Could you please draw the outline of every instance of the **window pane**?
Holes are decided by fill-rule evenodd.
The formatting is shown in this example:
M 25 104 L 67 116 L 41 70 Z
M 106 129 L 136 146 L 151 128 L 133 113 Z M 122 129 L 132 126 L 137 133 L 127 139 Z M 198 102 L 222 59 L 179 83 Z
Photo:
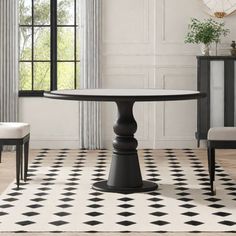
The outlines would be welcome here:
M 71 62 L 59 62 L 58 65 L 58 89 L 74 89 L 74 69 L 75 63 Z
M 76 31 L 76 60 L 80 60 L 80 39 L 79 41 L 80 38 L 79 33 L 79 29 L 77 26 Z
M 20 0 L 19 3 L 19 10 L 20 24 L 23 25 L 31 25 L 32 23 L 32 7 L 31 2 L 32 4 L 31 0 Z
M 32 60 L 32 29 L 29 27 L 20 27 L 20 60 Z
M 34 25 L 49 25 L 50 23 L 50 0 L 34 0 Z
M 80 63 L 78 63 L 80 62 L 76 63 L 76 89 L 79 89 L 80 87 Z
M 72 27 L 58 27 L 58 60 L 74 60 L 74 28 Z
M 32 67 L 30 62 L 21 62 L 20 65 L 20 90 L 32 90 Z
M 74 1 L 76 0 L 58 0 L 57 7 L 58 13 L 57 17 L 58 25 L 74 25 Z
M 50 28 L 48 27 L 44 27 L 38 28 L 40 27 L 35 27 L 34 30 L 34 59 L 37 60 L 50 60 Z
M 43 90 L 47 91 L 50 90 L 50 63 L 42 62 L 38 62 L 34 63 L 34 90 Z

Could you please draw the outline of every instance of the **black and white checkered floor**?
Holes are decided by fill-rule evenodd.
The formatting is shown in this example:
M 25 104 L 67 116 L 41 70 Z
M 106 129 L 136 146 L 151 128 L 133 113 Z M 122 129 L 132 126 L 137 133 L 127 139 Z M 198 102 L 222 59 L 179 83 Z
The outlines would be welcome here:
M 16 191 L 14 182 L 0 197 L 0 231 L 37 231 L 41 232 L 56 231 L 78 232 L 93 231 L 146 231 L 182 231 L 186 232 L 193 231 L 236 231 L 236 184 L 221 167 L 217 165 L 216 180 L 217 195 L 213 197 L 209 194 L 208 173 L 197 156 L 197 151 L 189 150 L 143 150 L 139 152 L 141 169 L 144 178 L 159 183 L 159 190 L 147 193 L 124 194 L 96 192 L 90 188 L 94 181 L 106 179 L 108 173 L 111 157 L 111 152 L 106 150 L 96 151 L 68 150 L 43 150 L 39 151 L 29 169 L 30 181 L 21 185 L 20 191 Z

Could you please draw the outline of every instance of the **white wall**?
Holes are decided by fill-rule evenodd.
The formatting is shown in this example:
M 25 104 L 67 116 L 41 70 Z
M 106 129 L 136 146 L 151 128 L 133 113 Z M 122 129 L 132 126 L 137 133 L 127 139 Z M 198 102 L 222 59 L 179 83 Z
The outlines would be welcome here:
M 103 52 L 103 87 L 108 88 L 114 87 L 119 88 L 154 88 L 177 89 L 196 89 L 196 56 L 199 52 L 199 46 L 184 44 L 184 37 L 191 17 L 204 18 L 208 17 L 200 0 L 103 0 L 103 38 L 102 42 Z M 178 102 L 140 103 L 135 105 L 135 115 L 138 125 L 137 137 L 139 141 L 139 148 L 147 147 L 151 148 L 168 147 L 196 147 L 194 136 L 196 129 L 196 101 Z M 78 147 L 78 102 L 59 101 L 42 98 L 21 98 L 20 108 L 21 120 L 31 123 L 32 129 L 32 147 Z M 105 104 L 103 110 L 103 129 L 106 146 L 110 146 L 113 134 L 112 129 L 113 122 L 115 121 L 116 109 L 114 104 Z M 221 53 L 228 53 L 230 41 L 236 38 L 236 32 L 234 22 L 236 18 L 236 14 L 225 18 L 227 27 L 231 29 L 231 34 L 222 45 Z

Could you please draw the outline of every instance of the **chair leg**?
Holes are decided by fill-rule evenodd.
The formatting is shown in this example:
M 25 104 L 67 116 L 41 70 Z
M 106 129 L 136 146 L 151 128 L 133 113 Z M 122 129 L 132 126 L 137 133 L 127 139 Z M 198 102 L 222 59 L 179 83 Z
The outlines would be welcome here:
M 208 147 L 208 154 L 209 168 L 210 182 L 211 194 L 214 195 L 215 195 L 214 185 L 215 177 L 215 149 L 210 147 Z
M 26 183 L 27 179 L 28 166 L 28 162 L 29 148 L 29 139 L 24 145 L 24 180 Z
M 16 145 L 16 179 L 17 189 L 19 189 L 20 181 L 20 171 L 21 167 L 20 164 L 21 166 L 22 152 L 22 145 Z
M 0 164 L 2 161 L 2 153 L 3 147 L 4 146 L 0 145 Z
M 23 156 L 21 153 L 20 164 L 20 179 L 23 180 L 23 164 L 24 166 L 23 160 Z M 22 145 L 21 152 L 23 152 L 23 147 Z

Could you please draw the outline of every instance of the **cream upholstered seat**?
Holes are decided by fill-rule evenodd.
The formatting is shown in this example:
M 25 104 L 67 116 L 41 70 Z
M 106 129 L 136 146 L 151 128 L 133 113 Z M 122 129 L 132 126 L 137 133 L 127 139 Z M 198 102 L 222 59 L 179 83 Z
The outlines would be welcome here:
M 208 140 L 225 140 L 223 141 L 230 140 L 236 140 L 236 127 L 214 127 L 216 128 L 211 128 L 208 132 Z
M 24 137 L 30 133 L 30 125 L 26 123 L 8 122 L 0 122 L 0 139 L 19 139 Z
M 30 125 L 26 123 L 10 122 L 0 122 L 0 163 L 1 161 L 2 152 L 4 144 L 5 145 L 12 145 L 16 146 L 16 183 L 18 188 L 19 188 L 20 180 L 20 176 L 21 174 L 21 179 L 23 179 L 23 160 L 22 153 L 24 148 L 24 181 L 26 181 L 28 168 L 28 155 L 29 151 L 30 129 Z
M 208 163 L 210 179 L 210 183 L 211 191 L 212 195 L 215 195 L 215 190 L 213 185 L 215 180 L 215 149 L 236 149 L 236 127 L 213 127 L 215 128 L 211 128 L 208 132 L 208 143 L 207 141 L 208 147 Z

